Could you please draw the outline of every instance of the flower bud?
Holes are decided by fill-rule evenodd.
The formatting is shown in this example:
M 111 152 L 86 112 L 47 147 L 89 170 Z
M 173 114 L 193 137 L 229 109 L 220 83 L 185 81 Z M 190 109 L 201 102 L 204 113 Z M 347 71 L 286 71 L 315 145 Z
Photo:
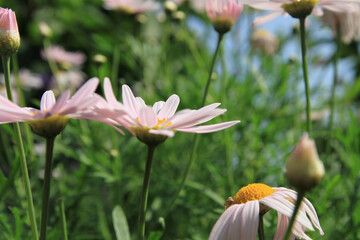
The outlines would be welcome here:
M 47 23 L 43 22 L 39 22 L 38 25 L 40 32 L 44 37 L 51 37 L 53 35 L 53 31 L 52 30 Z
M 296 146 L 289 159 L 286 164 L 286 171 L 285 175 L 289 183 L 300 190 L 307 191 L 318 184 L 324 176 L 324 168 L 323 164 L 319 158 L 315 144 L 314 140 L 310 139 L 309 138 L 307 133 L 304 133 L 299 142 Z
M 5 56 L 11 55 L 12 54 L 16 52 L 20 46 L 20 39 L 17 22 L 16 19 L 15 12 L 9 9 L 0 8 L 0 55 Z
M 206 5 L 206 10 L 207 14 L 213 25 L 215 30 L 220 34 L 223 34 L 231 30 L 231 29 L 233 25 L 236 21 L 241 13 L 243 9 L 243 6 L 235 1 L 236 0 L 207 0 Z

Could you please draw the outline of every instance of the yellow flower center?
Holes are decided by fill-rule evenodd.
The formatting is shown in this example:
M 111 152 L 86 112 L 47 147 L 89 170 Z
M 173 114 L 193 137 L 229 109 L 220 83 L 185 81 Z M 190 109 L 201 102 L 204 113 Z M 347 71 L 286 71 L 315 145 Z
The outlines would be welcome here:
M 157 118 L 157 124 L 153 127 L 150 129 L 157 129 L 159 128 L 159 124 L 160 125 L 167 121 L 169 119 L 165 118 L 161 119 Z M 162 126 L 162 128 L 165 127 L 167 127 L 171 125 L 173 123 L 171 122 L 167 123 L 166 125 Z M 143 125 L 140 120 L 138 116 L 136 119 L 139 123 Z
M 264 184 L 258 183 L 253 183 L 255 184 L 250 184 L 240 189 L 234 197 L 234 203 L 237 204 L 244 204 L 249 201 L 258 200 L 259 200 L 268 196 L 274 193 L 276 191 L 275 190 L 268 186 Z

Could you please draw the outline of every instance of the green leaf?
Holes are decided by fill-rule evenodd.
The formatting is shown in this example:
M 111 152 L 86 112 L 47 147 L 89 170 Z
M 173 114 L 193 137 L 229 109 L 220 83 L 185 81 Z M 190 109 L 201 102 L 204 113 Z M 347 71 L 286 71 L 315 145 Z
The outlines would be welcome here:
M 163 231 L 151 231 L 149 235 L 148 240 L 159 240 L 163 234 Z
M 113 222 L 117 240 L 132 240 L 130 239 L 129 228 L 127 222 L 126 217 L 121 207 L 117 205 L 113 210 L 112 212 Z

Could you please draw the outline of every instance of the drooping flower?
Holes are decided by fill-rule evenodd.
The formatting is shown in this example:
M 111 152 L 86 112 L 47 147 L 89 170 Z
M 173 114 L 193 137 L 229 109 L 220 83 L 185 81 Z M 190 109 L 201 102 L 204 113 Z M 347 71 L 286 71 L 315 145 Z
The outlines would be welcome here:
M 286 177 L 290 184 L 300 190 L 306 191 L 314 187 L 320 182 L 323 177 L 325 172 L 323 164 L 319 158 L 314 140 L 310 139 L 307 133 L 304 133 L 291 155 L 286 165 Z
M 48 48 L 42 51 L 41 53 L 42 57 L 46 60 L 55 62 L 60 64 L 65 68 L 67 69 L 72 67 L 73 66 L 78 66 L 82 64 L 86 61 L 86 57 L 83 53 L 79 52 L 70 52 L 66 51 L 63 47 L 55 45 L 53 45 Z
M 53 91 L 46 91 L 42 96 L 40 103 L 40 109 L 36 109 L 28 107 L 22 108 L 8 100 L 8 99 L 0 95 L 0 124 L 15 122 L 27 122 L 35 133 L 43 137 L 53 137 L 60 133 L 65 127 L 69 119 L 78 119 L 83 118 L 96 120 L 101 118 L 95 114 L 91 114 L 90 108 L 97 104 L 102 98 L 98 95 L 94 93 L 97 87 L 99 80 L 96 78 L 92 78 L 85 83 L 70 99 L 70 90 L 65 91 L 56 101 Z
M 317 16 L 323 16 L 323 10 L 326 10 L 334 12 L 351 12 L 352 8 L 349 3 L 353 2 L 357 2 L 357 0 L 293 0 L 239 0 L 242 4 L 247 5 L 260 10 L 269 10 L 270 12 L 262 16 L 256 18 L 253 23 L 256 26 L 263 24 L 281 15 L 290 15 L 296 18 L 305 17 L 310 14 L 313 14 Z
M 353 11 L 343 12 L 335 12 L 324 9 L 324 14 L 322 17 L 323 22 L 330 27 L 333 33 L 334 37 L 340 34 L 343 42 L 347 44 L 353 40 L 358 41 L 360 38 L 360 4 L 350 3 L 353 8 Z
M 241 121 L 234 121 L 202 126 L 196 126 L 211 120 L 223 113 L 227 110 L 217 108 L 221 103 L 216 103 L 209 105 L 197 110 L 186 109 L 175 113 L 180 102 L 180 98 L 174 94 L 168 98 L 166 102 L 162 101 L 157 102 L 152 106 L 147 106 L 142 98 L 134 96 L 130 88 L 126 85 L 122 85 L 122 95 L 123 103 L 118 102 L 115 97 L 111 85 L 110 81 L 107 77 L 104 82 L 104 90 L 106 99 L 112 109 L 108 117 L 127 129 L 135 135 L 142 141 L 148 144 L 159 143 L 163 141 L 168 137 L 173 137 L 176 131 L 192 133 L 208 133 L 222 130 L 230 127 Z
M 16 52 L 20 46 L 20 38 L 16 17 L 15 12 L 14 12 L 10 9 L 5 9 L 0 7 L 0 55 L 4 56 L 6 55 L 7 56 L 12 54 Z
M 216 31 L 220 33 L 221 34 L 223 34 L 229 31 L 240 15 L 243 9 L 242 5 L 236 2 L 236 0 L 207 0 L 206 3 L 206 10 L 207 14 L 213 25 Z
M 295 202 L 298 194 L 292 190 L 284 188 L 273 188 L 261 183 L 254 183 L 242 188 L 238 192 L 232 199 L 228 199 L 226 203 L 228 207 L 218 220 L 212 230 L 210 235 L 209 240 L 256 240 L 257 236 L 260 214 L 264 214 L 271 209 L 276 210 L 278 215 L 278 222 L 276 232 L 274 236 L 274 240 L 282 239 L 286 232 L 289 220 L 291 218 L 295 205 L 292 203 Z M 300 238 L 310 240 L 312 239 L 305 234 L 305 229 L 314 230 L 314 227 L 318 229 L 322 235 L 324 234 L 321 227 L 315 210 L 310 201 L 304 198 L 296 219 L 292 232 L 292 238 Z
M 158 2 L 151 0 L 104 0 L 105 8 L 109 10 L 114 10 L 129 14 L 136 14 L 145 12 L 158 10 L 160 8 L 160 4 Z

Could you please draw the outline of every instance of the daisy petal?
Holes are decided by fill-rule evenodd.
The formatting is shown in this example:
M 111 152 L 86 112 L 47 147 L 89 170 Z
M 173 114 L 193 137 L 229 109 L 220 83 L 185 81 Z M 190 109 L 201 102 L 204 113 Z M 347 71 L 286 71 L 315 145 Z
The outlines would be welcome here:
M 63 106 L 64 107 L 70 96 L 70 90 L 66 90 L 64 93 L 59 96 L 55 104 L 51 110 L 51 115 L 57 114 L 58 112 L 62 110 Z
M 131 90 L 128 85 L 123 85 L 122 88 L 122 97 L 124 106 L 126 107 L 132 116 L 132 117 L 136 118 L 138 114 L 137 111 L 137 103 L 133 94 Z
M 227 122 L 215 124 L 202 126 L 198 126 L 186 128 L 177 128 L 176 130 L 178 131 L 192 133 L 208 133 L 222 130 L 230 127 L 240 122 L 241 121 L 229 121 L 231 122 Z
M 244 205 L 239 204 L 235 204 L 226 209 L 225 211 L 220 217 L 213 228 L 208 239 L 211 240 L 227 239 L 228 232 L 228 228 L 231 223 L 233 219 L 233 216 L 236 212 L 241 211 Z
M 167 118 L 165 119 L 171 118 L 174 114 L 175 113 L 180 101 L 180 99 L 177 95 L 173 94 L 174 95 L 170 96 L 159 113 L 158 116 L 159 119 L 162 119 Z
M 55 104 L 56 100 L 55 99 L 54 93 L 50 90 L 51 91 L 46 91 L 42 96 L 40 103 L 40 110 L 46 112 L 47 112 L 52 109 L 52 108 Z
M 152 108 L 147 106 L 147 107 L 140 109 L 139 114 L 139 121 L 145 126 L 151 128 L 157 125 L 157 119 L 155 113 Z
M 110 79 L 106 77 L 104 80 L 104 94 L 106 99 L 111 106 L 115 107 L 119 105 L 119 102 L 117 101 L 112 88 L 111 84 Z
M 166 129 L 150 129 L 149 132 L 150 133 L 154 134 L 165 135 L 169 137 L 173 137 L 175 135 L 174 131 Z

